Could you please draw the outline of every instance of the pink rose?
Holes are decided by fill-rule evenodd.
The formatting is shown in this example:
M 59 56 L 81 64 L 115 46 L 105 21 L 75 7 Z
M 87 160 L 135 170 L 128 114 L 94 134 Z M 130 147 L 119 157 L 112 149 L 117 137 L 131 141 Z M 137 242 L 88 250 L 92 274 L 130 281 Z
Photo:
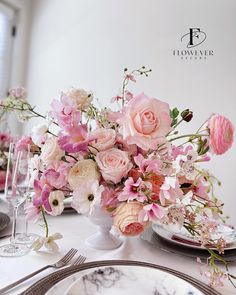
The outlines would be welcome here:
M 120 132 L 128 144 L 135 144 L 144 150 L 155 149 L 157 148 L 157 144 L 162 143 L 166 141 L 165 137 L 171 129 L 171 119 L 169 113 L 169 106 L 168 104 L 157 99 L 148 97 L 143 93 L 130 100 L 124 110 L 123 116 L 117 120 L 117 121 L 120 126 Z
M 221 115 L 217 114 L 216 114 L 212 116 L 211 117 L 208 122 L 208 127 L 210 131 L 210 138 L 209 142 L 211 151 L 216 154 L 219 155 L 224 153 L 232 146 L 233 140 L 234 128 L 232 124 L 229 119 Z
M 128 236 L 134 236 L 138 235 L 143 232 L 146 227 L 150 224 L 146 221 L 140 222 L 139 219 L 139 215 L 142 210 L 143 210 L 143 206 L 141 203 L 137 202 L 130 202 L 128 203 L 124 202 L 119 205 L 116 209 L 113 215 L 114 221 L 114 225 L 123 235 Z
M 95 139 L 91 144 L 92 147 L 99 151 L 103 151 L 111 148 L 115 146 L 114 145 L 116 141 L 116 133 L 114 129 L 104 128 L 100 128 L 95 130 L 91 133 L 91 135 L 96 138 Z
M 100 169 L 102 175 L 105 180 L 106 181 L 111 182 L 115 184 L 119 183 L 123 177 L 126 177 L 129 171 L 132 167 L 132 163 L 131 163 L 127 152 L 114 148 L 104 151 L 98 153 L 96 157 L 96 161 Z

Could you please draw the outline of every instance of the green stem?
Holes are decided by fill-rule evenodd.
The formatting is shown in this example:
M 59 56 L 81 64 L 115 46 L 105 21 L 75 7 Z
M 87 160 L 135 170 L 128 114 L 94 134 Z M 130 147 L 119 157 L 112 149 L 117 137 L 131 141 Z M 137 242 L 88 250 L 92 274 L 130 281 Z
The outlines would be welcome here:
M 45 226 L 46 234 L 45 232 L 46 236 L 47 238 L 49 234 L 49 231 L 48 224 L 46 219 L 45 212 L 44 208 L 42 206 L 40 207 L 43 219 Z
M 209 134 L 189 134 L 185 135 L 182 135 L 168 140 L 171 142 L 178 139 L 189 137 L 193 137 L 193 139 L 204 136 L 209 136 Z

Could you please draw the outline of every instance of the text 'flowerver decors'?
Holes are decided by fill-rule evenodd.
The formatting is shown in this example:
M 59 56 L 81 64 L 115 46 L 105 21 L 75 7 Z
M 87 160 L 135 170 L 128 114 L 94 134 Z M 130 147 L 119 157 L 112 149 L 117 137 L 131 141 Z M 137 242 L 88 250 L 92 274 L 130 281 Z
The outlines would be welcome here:
M 129 73 L 125 68 L 121 93 L 111 99 L 120 107 L 118 112 L 105 107 L 101 109 L 96 107 L 91 93 L 78 89 L 72 89 L 65 93 L 61 93 L 60 99 L 52 101 L 50 111 L 44 116 L 40 114 L 26 101 L 26 92 L 22 88 L 10 90 L 10 96 L 1 102 L 2 112 L 14 109 L 21 121 L 36 117 L 43 118 L 44 122 L 33 128 L 32 134 L 21 139 L 18 143 L 19 148 L 24 149 L 30 143 L 33 156 L 31 163 L 35 193 L 33 201 L 26 209 L 28 218 L 34 220 L 42 216 L 46 226 L 46 236 L 34 245 L 38 250 L 44 243 L 47 248 L 50 241 L 53 249 L 56 248 L 54 240 L 61 238 L 59 234 L 49 237 L 46 213 L 55 216 L 61 214 L 64 208 L 64 199 L 72 196 L 72 206 L 80 213 L 90 215 L 97 206 L 113 217 L 115 227 L 122 234 L 128 236 L 140 235 L 152 222 L 177 225 L 186 229 L 200 241 L 203 246 L 214 245 L 217 251 L 209 250 L 210 256 L 208 265 L 211 283 L 217 285 L 217 279 L 225 276 L 231 280 L 232 276 L 226 271 L 222 271 L 215 263 L 216 259 L 222 261 L 228 268 L 227 264 L 216 252 L 223 253 L 225 243 L 223 239 L 213 239 L 218 224 L 222 222 L 223 204 L 215 195 L 213 185 L 221 183 L 207 170 L 200 167 L 201 163 L 206 163 L 211 159 L 210 154 L 223 154 L 232 146 L 234 129 L 231 122 L 222 115 L 214 114 L 195 132 L 185 135 L 178 132 L 177 127 L 182 123 L 191 121 L 194 113 L 188 109 L 181 112 L 176 108 L 171 109 L 167 103 L 143 93 L 136 95 L 127 90 L 128 83 L 136 83 L 136 76 L 147 76 L 151 70 L 142 67 Z

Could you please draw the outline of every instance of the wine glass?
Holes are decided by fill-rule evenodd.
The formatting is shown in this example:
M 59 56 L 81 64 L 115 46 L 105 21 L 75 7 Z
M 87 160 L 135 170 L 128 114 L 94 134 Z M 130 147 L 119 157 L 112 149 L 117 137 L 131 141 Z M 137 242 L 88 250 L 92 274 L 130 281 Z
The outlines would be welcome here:
M 23 151 L 16 152 L 15 147 L 13 143 L 11 143 L 9 149 L 8 159 L 6 180 L 5 185 L 5 196 L 8 202 L 12 205 L 13 209 L 12 236 L 11 234 L 10 243 L 0 247 L 0 256 L 11 257 L 21 256 L 27 254 L 29 250 L 28 246 L 23 244 L 18 244 L 15 239 L 16 235 L 16 226 L 18 209 L 20 205 L 24 202 L 25 198 L 24 193 L 23 184 L 26 180 L 27 173 L 25 173 L 24 166 L 25 160 Z M 11 190 L 8 188 L 10 183 Z
M 21 184 L 21 192 L 24 196 L 25 200 L 25 204 L 32 202 L 33 197 L 34 195 L 34 191 L 32 186 L 31 177 L 30 161 L 31 159 L 30 145 L 28 145 L 27 148 L 27 153 L 25 156 L 24 169 L 26 173 L 27 170 L 27 175 L 24 182 L 22 183 Z M 38 237 L 38 235 L 33 233 L 29 233 L 28 230 L 28 222 L 26 218 L 25 217 L 24 232 L 22 233 L 17 233 L 15 237 L 15 241 L 18 243 L 27 244 L 31 245 Z

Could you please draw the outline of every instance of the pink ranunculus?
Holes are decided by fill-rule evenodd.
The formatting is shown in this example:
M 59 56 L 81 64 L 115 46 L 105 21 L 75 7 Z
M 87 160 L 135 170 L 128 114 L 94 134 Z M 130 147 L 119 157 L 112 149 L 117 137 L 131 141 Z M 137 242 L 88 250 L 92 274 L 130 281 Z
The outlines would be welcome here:
M 132 167 L 133 166 L 130 160 L 127 152 L 114 148 L 108 150 L 100 152 L 96 155 L 96 161 L 100 169 L 102 175 L 105 180 L 106 181 L 111 182 L 115 184 L 119 183 L 123 177 L 126 177 L 129 171 Z
M 91 135 L 95 137 L 95 139 L 92 143 L 91 141 L 91 146 L 95 148 L 95 150 L 99 151 L 103 151 L 111 148 L 115 146 L 114 145 L 116 140 L 116 132 L 114 129 L 106 128 L 98 128 L 91 133 Z
M 170 109 L 168 104 L 157 99 L 148 97 L 142 93 L 129 101 L 123 112 L 123 116 L 117 120 L 117 121 L 120 126 L 120 132 L 128 143 L 129 144 L 135 144 L 141 148 L 146 151 L 150 149 L 156 149 L 158 144 L 166 141 L 166 137 L 167 133 L 171 130 L 171 119 L 169 113 Z
M 225 153 L 232 145 L 233 141 L 234 127 L 233 125 L 228 118 L 218 114 L 213 114 L 215 115 L 212 115 L 208 122 L 208 127 L 210 131 L 210 136 L 209 143 L 211 152 L 218 155 Z

